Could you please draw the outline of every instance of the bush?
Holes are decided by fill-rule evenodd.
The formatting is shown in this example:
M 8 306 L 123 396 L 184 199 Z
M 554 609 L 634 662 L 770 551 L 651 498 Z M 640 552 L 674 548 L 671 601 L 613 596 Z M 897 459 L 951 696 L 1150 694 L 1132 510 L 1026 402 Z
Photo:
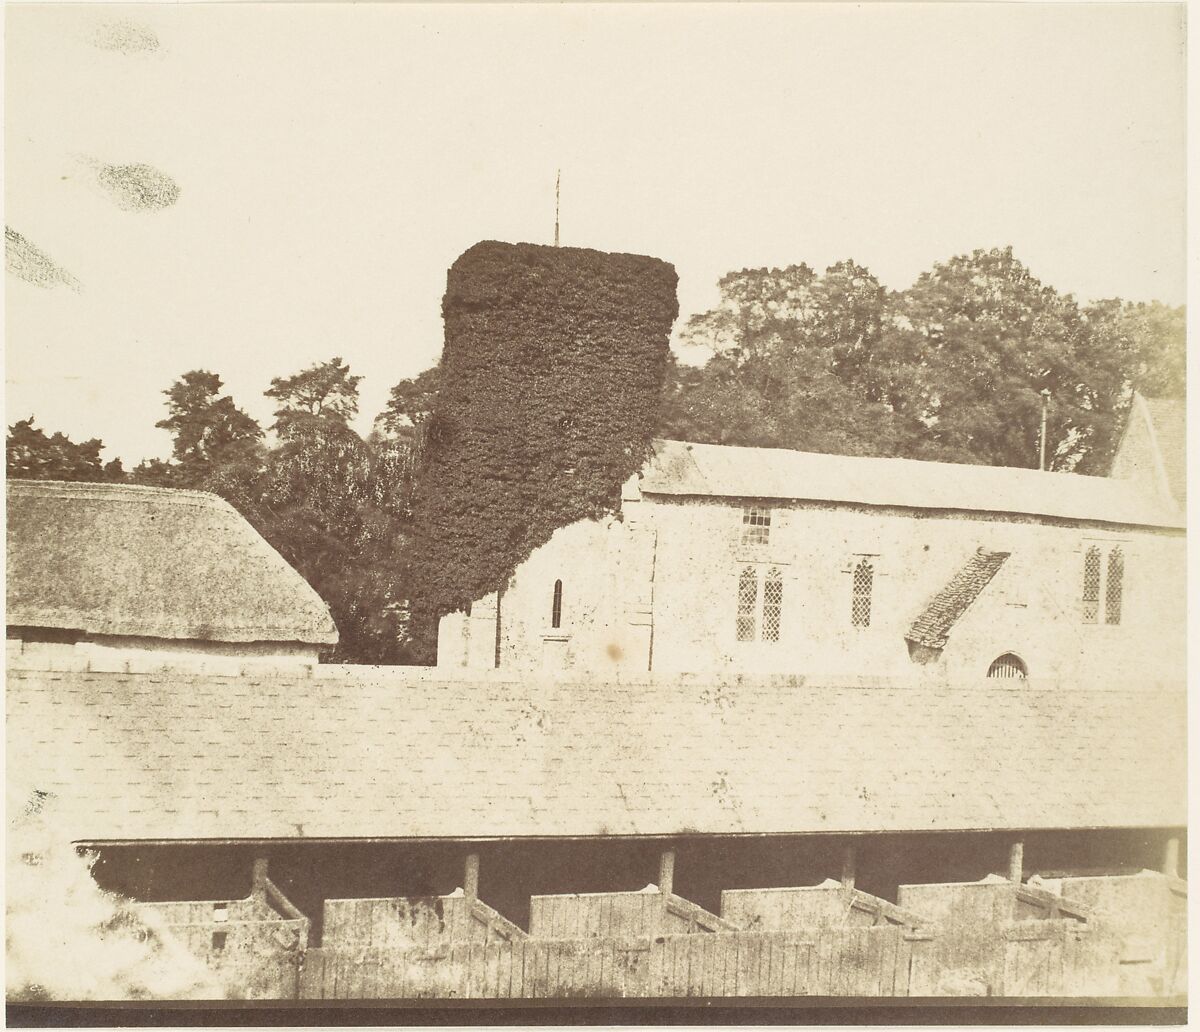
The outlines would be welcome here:
M 206 999 L 226 997 L 226 990 L 212 972 L 148 916 L 138 913 L 127 899 L 99 888 L 90 874 L 96 855 L 78 853 L 57 816 L 54 797 L 39 791 L 29 791 L 10 780 L 8 787 L 8 834 L 6 844 L 6 989 L 9 1002 L 52 1000 Z

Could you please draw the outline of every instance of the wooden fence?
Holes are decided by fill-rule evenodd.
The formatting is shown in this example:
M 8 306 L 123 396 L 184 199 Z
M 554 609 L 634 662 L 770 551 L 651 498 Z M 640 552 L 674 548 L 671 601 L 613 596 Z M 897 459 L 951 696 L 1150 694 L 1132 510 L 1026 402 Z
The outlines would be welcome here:
M 526 938 L 526 933 L 476 897 L 441 896 L 437 897 L 408 897 L 329 899 L 324 902 L 323 942 L 333 949 L 380 948 L 440 948 L 455 943 L 499 942 Z
M 268 906 L 262 898 L 254 896 L 241 900 L 138 903 L 134 909 L 155 935 L 169 935 L 210 968 L 234 999 L 286 999 L 296 997 L 302 958 L 308 942 L 309 922 L 285 900 L 286 907 L 298 917 L 285 917 Z
M 309 949 L 304 956 L 299 981 L 301 999 L 439 998 L 532 999 L 584 997 L 637 998 L 840 996 L 856 997 L 985 995 L 1030 996 L 1110 995 L 1118 992 L 1118 957 L 1111 941 L 1082 930 L 1072 921 L 1015 922 L 985 942 L 965 943 L 945 935 L 915 932 L 896 926 L 813 929 L 810 934 L 786 932 L 690 934 L 621 939 L 530 940 L 483 944 L 455 944 L 435 949 Z

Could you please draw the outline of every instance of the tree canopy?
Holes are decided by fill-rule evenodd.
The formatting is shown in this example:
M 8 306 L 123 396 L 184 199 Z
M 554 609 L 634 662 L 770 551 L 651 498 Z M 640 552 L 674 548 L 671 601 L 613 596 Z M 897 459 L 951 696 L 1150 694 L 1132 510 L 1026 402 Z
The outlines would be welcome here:
M 94 438 L 77 444 L 59 431 L 49 436 L 36 425 L 33 416 L 9 425 L 6 444 L 6 467 L 8 476 L 17 479 L 37 479 L 102 482 L 123 479 L 124 473 L 120 459 L 115 459 L 105 465 L 101 460 L 102 441 Z
M 336 356 L 327 361 L 314 364 L 290 376 L 273 378 L 264 395 L 279 402 L 274 429 L 283 438 L 302 431 L 305 426 L 339 424 L 346 427 L 358 411 L 358 386 L 363 377 L 350 374 L 349 365 Z M 324 421 L 314 424 L 314 420 Z
M 437 616 L 501 586 L 516 565 L 560 525 L 613 509 L 621 482 L 640 465 L 652 435 L 704 442 L 1036 467 L 1043 392 L 1047 390 L 1047 458 L 1052 469 L 1107 474 L 1134 389 L 1153 397 L 1184 397 L 1186 384 L 1185 309 L 1109 298 L 1085 306 L 1037 280 L 1008 249 L 980 250 L 935 264 L 905 291 L 888 291 L 864 266 L 845 260 L 819 272 L 804 264 L 733 271 L 720 280 L 719 304 L 686 320 L 681 340 L 707 357 L 701 366 L 680 363 L 666 345 L 676 311 L 674 270 L 652 259 L 565 248 L 482 244 L 465 253 L 450 272 L 445 299 L 446 347 L 440 366 L 397 382 L 365 441 L 350 425 L 359 408 L 359 377 L 340 356 L 273 379 L 264 394 L 276 403 L 273 439 L 226 394 L 216 372 L 191 369 L 164 390 L 172 458 L 146 460 L 126 474 L 119 459 L 103 464 L 98 438 L 76 443 L 60 432 L 47 435 L 30 416 L 9 426 L 6 454 L 9 477 L 131 482 L 214 491 L 235 506 L 329 603 L 342 640 L 330 660 L 366 663 L 433 662 Z
M 192 479 L 201 479 L 223 466 L 242 464 L 255 458 L 263 432 L 257 422 L 236 406 L 229 395 L 221 396 L 222 381 L 217 374 L 203 370 L 194 370 L 186 373 L 164 392 L 167 398 L 168 417 L 154 425 L 168 431 L 173 439 L 173 457 Z
M 407 608 L 398 571 L 406 537 L 406 520 L 411 472 L 410 443 L 363 439 L 347 424 L 357 409 L 360 380 L 339 357 L 288 376 L 274 378 L 265 394 L 278 402 L 275 445 L 266 447 L 261 428 L 226 396 L 220 396 L 221 379 L 209 371 L 190 371 L 165 390 L 169 416 L 157 424 L 173 434 L 173 461 L 150 460 L 136 467 L 131 478 L 136 482 L 213 491 L 232 503 L 328 603 L 339 631 L 339 643 L 328 660 L 385 663 L 411 661 L 423 655 L 407 635 Z
M 1108 301 L 1085 307 L 1036 280 L 1007 247 L 958 256 L 934 266 L 904 292 L 887 292 L 865 268 L 846 260 L 818 274 L 805 265 L 743 270 L 721 279 L 719 306 L 689 318 L 681 338 L 711 356 L 701 368 L 673 365 L 663 406 L 661 433 L 698 441 L 774 446 L 835 453 L 898 456 L 995 465 L 1037 467 L 1043 392 L 1047 392 L 1047 466 L 1052 469 L 1107 473 L 1134 388 L 1153 396 L 1182 396 L 1184 382 L 1183 309 Z
M 392 387 L 384 411 L 377 416 L 375 422 L 376 431 L 391 439 L 415 441 L 432 413 L 437 395 L 440 380 L 438 366 L 419 373 L 417 377 L 402 380 Z

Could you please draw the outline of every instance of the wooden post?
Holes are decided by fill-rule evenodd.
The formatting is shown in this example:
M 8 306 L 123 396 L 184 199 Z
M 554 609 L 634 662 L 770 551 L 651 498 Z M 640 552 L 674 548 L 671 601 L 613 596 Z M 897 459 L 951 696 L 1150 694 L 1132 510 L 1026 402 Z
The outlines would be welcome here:
M 673 893 L 673 878 L 676 854 L 674 849 L 663 850 L 660 856 L 659 875 L 659 890 L 665 896 Z
M 264 858 L 257 858 L 253 863 L 251 896 L 259 900 L 265 901 L 266 895 L 266 888 L 265 884 L 268 872 L 268 861 Z
M 464 878 L 464 895 L 471 900 L 478 897 L 479 873 L 479 853 L 471 853 L 466 856 Z
M 1017 841 L 1010 844 L 1009 859 L 1009 880 L 1017 884 L 1021 884 L 1023 877 L 1023 842 Z
M 855 888 L 856 870 L 856 847 L 852 843 L 844 848 L 841 873 L 841 882 L 844 888 L 851 889 Z
M 1165 846 L 1162 873 L 1171 877 L 1178 877 L 1179 859 L 1179 841 L 1178 837 L 1173 836 L 1168 838 Z

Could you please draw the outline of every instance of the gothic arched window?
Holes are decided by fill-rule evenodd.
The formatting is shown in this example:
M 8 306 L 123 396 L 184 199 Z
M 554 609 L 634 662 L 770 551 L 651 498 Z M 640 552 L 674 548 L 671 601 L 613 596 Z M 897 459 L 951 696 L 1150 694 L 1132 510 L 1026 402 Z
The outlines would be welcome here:
M 738 583 L 736 635 L 738 641 L 755 641 L 758 586 L 758 579 L 754 568 L 747 566 L 741 572 Z
M 1094 545 L 1087 549 L 1084 557 L 1082 601 L 1081 606 L 1083 623 L 1096 623 L 1099 615 L 1100 583 L 1101 573 L 1101 556 L 1100 549 Z
M 555 582 L 553 590 L 552 607 L 552 628 L 561 628 L 562 604 L 562 593 L 563 587 L 562 580 L 560 579 Z
M 864 558 L 854 567 L 853 576 L 851 614 L 853 627 L 866 627 L 870 625 L 871 617 L 873 582 L 874 569 L 872 565 L 868 559 Z
M 778 569 L 772 567 L 767 574 L 764 586 L 762 618 L 762 641 L 778 641 L 780 637 L 783 588 L 782 575 Z
M 1107 576 L 1105 588 L 1105 623 L 1112 625 L 1119 625 L 1121 621 L 1123 594 L 1123 581 L 1124 563 L 1122 550 L 1118 546 L 1109 553 L 1107 567 Z

